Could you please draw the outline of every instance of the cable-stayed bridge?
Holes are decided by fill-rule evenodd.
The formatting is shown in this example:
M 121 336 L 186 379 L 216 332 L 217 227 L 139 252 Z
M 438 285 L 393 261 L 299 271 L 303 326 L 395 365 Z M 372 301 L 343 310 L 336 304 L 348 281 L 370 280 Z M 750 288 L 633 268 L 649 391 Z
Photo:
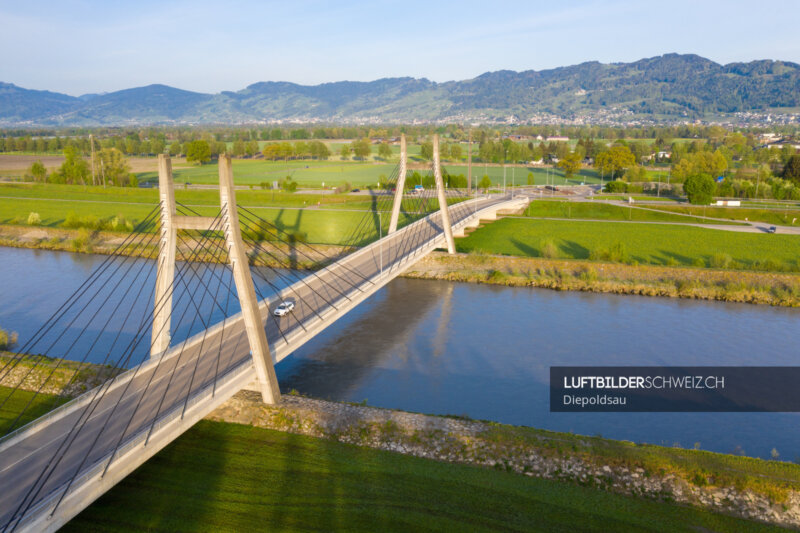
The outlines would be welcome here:
M 14 382 L 0 400 L 0 407 L 11 405 L 23 394 L 21 413 L 0 441 L 0 531 L 51 531 L 60 527 L 111 487 L 239 390 L 249 387 L 260 391 L 265 402 L 276 402 L 281 397 L 273 366 L 437 247 L 454 251 L 453 236 L 484 219 L 494 219 L 499 210 L 522 208 L 528 200 L 501 195 L 474 195 L 447 187 L 438 159 L 438 140 L 434 141 L 433 185 L 422 192 L 407 192 L 404 143 L 400 162 L 381 193 L 370 197 L 371 205 L 342 246 L 332 248 L 308 244 L 293 230 L 257 215 L 257 210 L 236 206 L 230 158 L 220 156 L 220 209 L 216 216 L 203 216 L 174 200 L 169 158 L 159 159 L 160 203 L 129 237 L 110 254 L 66 303 L 11 357 L 0 360 L 0 383 Z M 23 415 L 39 404 L 34 400 L 60 375 L 64 390 L 77 384 L 85 372 L 99 370 L 97 386 L 23 426 Z M 281 317 L 274 316 L 275 308 L 286 301 L 294 304 L 294 310 Z M 28 357 L 37 352 L 60 359 Z M 307 269 L 288 268 L 303 264 Z

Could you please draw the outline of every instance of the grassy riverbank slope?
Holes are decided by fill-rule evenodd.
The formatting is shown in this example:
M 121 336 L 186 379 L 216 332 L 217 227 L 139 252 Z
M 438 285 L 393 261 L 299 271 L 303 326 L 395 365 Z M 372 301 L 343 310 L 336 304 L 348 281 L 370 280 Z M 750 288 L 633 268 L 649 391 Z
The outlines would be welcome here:
M 246 398 L 232 400 L 215 413 L 216 417 L 252 418 L 252 424 L 263 425 L 265 418 L 277 429 L 206 420 L 197 424 L 70 522 L 63 531 L 253 531 L 260 530 L 303 531 L 403 531 L 414 530 L 439 531 L 561 530 L 580 531 L 771 531 L 775 528 L 696 507 L 673 503 L 664 488 L 694 471 L 715 479 L 716 486 L 734 485 L 781 502 L 788 488 L 800 485 L 800 470 L 793 464 L 622 442 L 464 420 L 456 420 L 290 397 L 283 404 L 272 408 Z M 638 480 L 657 491 L 645 498 L 622 495 L 615 479 L 620 468 L 630 477 L 639 466 Z M 7 425 L 33 395 L 19 390 L 0 415 L 0 425 Z M 515 462 L 532 458 L 542 464 L 570 464 L 569 468 L 543 472 L 519 468 Z M 38 410 L 26 414 L 28 420 L 64 400 L 43 393 L 35 399 Z M 371 423 L 349 414 L 348 409 L 396 419 L 398 423 Z M 408 455 L 415 445 L 440 450 L 436 460 Z M 422 431 L 408 433 L 403 420 L 431 419 Z M 462 434 L 429 429 L 437 421 L 468 429 Z M 481 467 L 463 463 L 474 443 Z M 329 421 L 339 429 L 328 434 L 317 424 Z M 378 449 L 385 444 L 402 448 L 403 454 Z M 342 410 L 351 426 L 337 422 L 337 413 Z M 301 435 L 302 426 L 318 436 Z M 571 478 L 588 472 L 590 479 Z M 4 398 L 10 389 L 0 386 Z
M 483 283 L 510 286 L 547 288 L 551 289 L 701 299 L 795 307 L 800 306 L 800 275 L 795 273 L 776 273 L 681 267 L 671 267 L 574 260 L 497 256 L 480 253 L 450 255 L 437 251 L 419 261 L 403 275 L 410 278 Z
M 503 218 L 475 231 L 465 238 L 457 241 L 457 251 L 529 257 L 606 260 L 629 263 L 674 266 L 686 266 L 777 271 L 800 271 L 800 237 L 792 235 L 744 233 L 687 226 L 637 223 L 558 220 L 542 220 L 522 218 Z
M 314 531 L 494 531 L 507 530 L 618 531 L 768 531 L 774 528 L 675 504 L 629 498 L 586 487 L 471 466 L 445 463 L 271 430 L 204 420 L 153 458 L 68 524 L 63 531 Z

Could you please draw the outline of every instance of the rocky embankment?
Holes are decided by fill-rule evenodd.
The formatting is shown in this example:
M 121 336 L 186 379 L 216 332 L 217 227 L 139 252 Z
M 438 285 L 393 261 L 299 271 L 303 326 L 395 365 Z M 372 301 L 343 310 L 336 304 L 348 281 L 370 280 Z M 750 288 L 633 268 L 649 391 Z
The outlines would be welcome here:
M 73 398 L 100 384 L 114 374 L 114 369 L 109 366 L 97 365 L 64 360 L 42 356 L 22 355 L 9 352 L 0 352 L 0 367 L 4 368 L 0 376 L 0 386 L 54 395 L 59 395 L 65 398 Z
M 759 478 L 757 484 L 749 483 L 736 465 L 728 472 L 686 467 L 687 461 L 670 462 L 672 449 L 510 426 L 458 418 L 433 416 L 285 395 L 277 406 L 265 406 L 257 393 L 242 391 L 207 417 L 212 420 L 239 423 L 333 440 L 431 459 L 500 469 L 522 475 L 565 481 L 633 496 L 672 501 L 778 525 L 800 528 L 800 486 L 778 479 L 765 483 L 762 474 L 754 473 L 748 477 Z M 680 450 L 682 456 L 696 454 L 698 466 L 710 457 L 710 462 L 722 465 L 729 456 L 694 450 Z M 628 451 L 620 453 L 616 447 L 641 448 L 641 461 Z M 800 467 L 780 462 L 795 475 L 800 474 Z M 762 460 L 735 457 L 735 461 L 770 463 Z M 656 459 L 659 450 L 664 450 L 664 459 Z

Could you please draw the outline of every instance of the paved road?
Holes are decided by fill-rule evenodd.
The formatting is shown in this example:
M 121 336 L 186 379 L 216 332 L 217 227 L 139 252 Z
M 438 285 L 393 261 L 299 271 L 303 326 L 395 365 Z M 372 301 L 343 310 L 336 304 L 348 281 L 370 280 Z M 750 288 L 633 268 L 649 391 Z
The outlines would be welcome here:
M 250 362 L 249 349 L 241 320 L 238 316 L 230 318 L 224 328 L 210 328 L 205 336 L 201 334 L 174 348 L 164 356 L 135 368 L 103 394 L 90 393 L 81 405 L 64 411 L 63 417 L 25 432 L 17 439 L 0 442 L 0 477 L 3 489 L 0 493 L 0 524 L 6 525 L 18 511 L 21 502 L 39 502 L 54 491 L 61 490 L 76 472 L 82 473 L 108 457 L 118 444 L 148 431 L 152 424 L 176 408 L 180 409 L 188 396 L 214 384 L 219 377 Z M 284 358 L 306 340 L 305 330 L 321 329 L 329 324 L 331 315 L 377 290 L 376 276 L 383 270 L 384 280 L 395 276 L 429 250 L 441 233 L 440 216 L 438 212 L 348 256 L 328 268 L 309 275 L 286 290 L 283 295 L 296 301 L 297 307 L 291 315 L 277 320 L 270 313 L 279 302 L 277 298 L 264 307 L 267 334 L 275 361 Z M 485 198 L 451 207 L 451 219 L 454 224 L 469 217 L 475 210 L 492 206 L 508 199 Z

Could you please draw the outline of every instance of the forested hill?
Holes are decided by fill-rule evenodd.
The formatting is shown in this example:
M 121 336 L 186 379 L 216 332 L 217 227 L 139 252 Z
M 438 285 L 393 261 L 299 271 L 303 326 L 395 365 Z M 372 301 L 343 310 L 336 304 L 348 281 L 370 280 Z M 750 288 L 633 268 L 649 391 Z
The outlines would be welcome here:
M 800 107 L 800 64 L 767 60 L 722 65 L 695 55 L 670 54 L 629 63 L 603 64 L 595 61 L 543 71 L 500 71 L 486 73 L 469 80 L 438 83 L 416 78 L 389 78 L 368 82 L 340 82 L 306 86 L 285 82 L 259 82 L 237 92 L 202 94 L 157 84 L 105 94 L 76 97 L 51 92 L 24 89 L 9 83 L 0 83 L 0 125 L 112 125 L 182 123 L 232 123 L 276 120 L 406 122 L 417 120 L 499 120 L 513 115 L 521 121 L 546 114 L 569 118 L 584 114 L 594 117 L 636 115 L 660 119 L 701 118 L 709 114 Z

